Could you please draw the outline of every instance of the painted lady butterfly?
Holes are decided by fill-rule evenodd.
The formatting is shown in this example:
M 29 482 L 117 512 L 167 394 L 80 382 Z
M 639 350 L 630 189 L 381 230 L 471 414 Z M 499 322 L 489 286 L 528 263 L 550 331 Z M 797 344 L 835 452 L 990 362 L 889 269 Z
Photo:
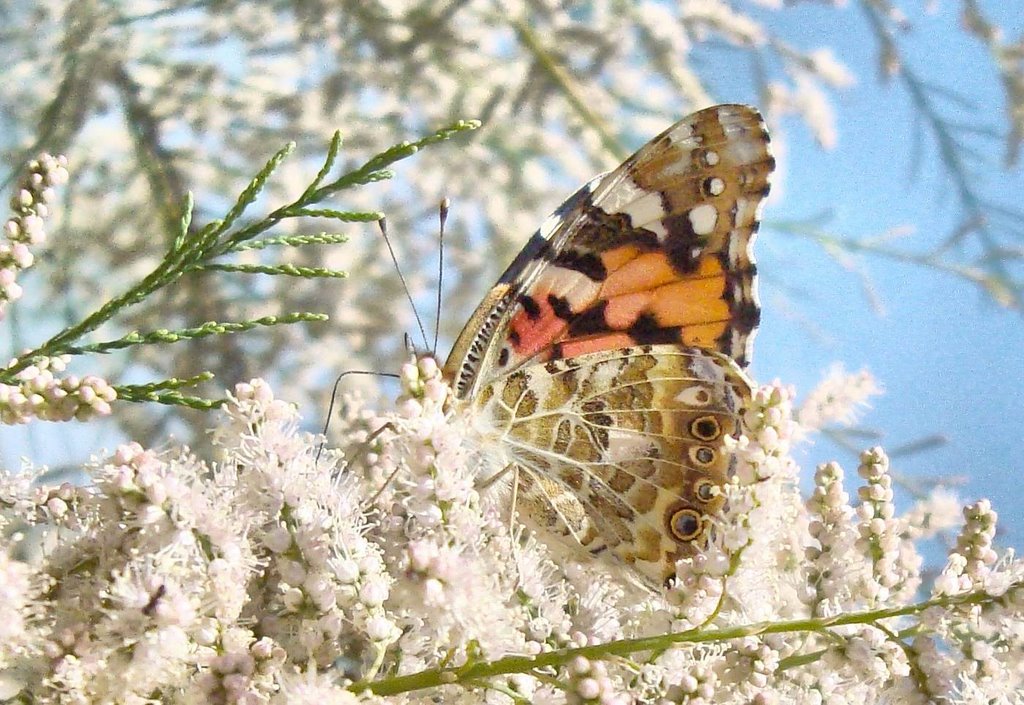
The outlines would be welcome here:
M 708 535 L 709 518 L 724 502 L 715 489 L 727 479 L 732 461 L 723 444 L 725 436 L 737 433 L 751 386 L 744 374 L 760 313 L 751 248 L 774 163 L 765 126 L 756 109 L 740 105 L 720 105 L 692 114 L 656 137 L 615 170 L 591 181 L 565 202 L 530 240 L 485 298 L 462 331 L 443 369 L 453 388 L 453 405 L 467 417 L 476 441 L 517 477 L 518 509 L 529 525 L 553 530 L 593 554 L 610 553 L 659 585 L 674 574 L 674 564 Z

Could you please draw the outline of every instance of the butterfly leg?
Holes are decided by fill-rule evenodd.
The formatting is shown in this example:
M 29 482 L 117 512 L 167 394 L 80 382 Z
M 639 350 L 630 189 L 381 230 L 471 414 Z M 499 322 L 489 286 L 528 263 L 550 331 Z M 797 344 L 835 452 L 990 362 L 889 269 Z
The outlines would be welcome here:
M 369 452 L 375 441 L 386 432 L 397 433 L 398 429 L 392 422 L 389 421 L 369 434 L 366 440 L 362 443 L 358 447 L 351 457 L 346 459 L 345 469 L 351 468 L 361 461 L 365 455 Z M 368 505 L 373 505 L 394 479 L 402 466 L 397 466 L 385 480 L 381 487 L 376 492 L 368 501 Z

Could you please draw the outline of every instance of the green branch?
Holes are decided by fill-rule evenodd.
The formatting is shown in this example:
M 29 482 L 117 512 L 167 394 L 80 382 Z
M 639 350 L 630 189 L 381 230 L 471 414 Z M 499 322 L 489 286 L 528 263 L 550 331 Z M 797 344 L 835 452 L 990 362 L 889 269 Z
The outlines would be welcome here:
M 342 234 L 324 232 L 313 235 L 300 235 L 284 236 L 254 240 L 239 244 L 233 251 L 258 250 L 279 246 L 294 247 L 308 245 L 321 245 L 342 244 L 349 241 L 349 236 Z
M 362 166 L 325 185 L 321 185 L 335 163 L 341 144 L 340 134 L 334 135 L 323 165 L 309 186 L 297 200 L 272 212 L 262 220 L 231 230 L 256 199 L 276 169 L 295 147 L 291 144 L 277 152 L 250 182 L 222 219 L 210 223 L 195 233 L 190 233 L 193 205 L 191 194 L 186 196 L 176 228 L 175 238 L 164 259 L 147 275 L 123 293 L 113 298 L 79 322 L 61 331 L 34 349 L 19 356 L 11 365 L 0 371 L 0 382 L 9 382 L 38 358 L 88 351 L 92 346 L 75 346 L 75 342 L 97 329 L 123 310 L 142 301 L 157 291 L 173 283 L 187 273 L 204 269 L 299 276 L 335 277 L 344 275 L 331 270 L 280 265 L 270 267 L 213 263 L 215 259 L 243 248 L 244 244 L 287 218 L 308 217 L 325 217 L 345 221 L 362 221 L 379 219 L 380 213 L 346 212 L 330 209 L 310 209 L 311 206 L 344 189 L 389 178 L 393 174 L 385 168 L 418 152 L 421 148 L 450 138 L 459 133 L 479 127 L 478 121 L 460 121 L 425 136 L 418 141 L 401 143 L 373 157 Z M 217 332 L 201 327 L 192 331 L 196 337 Z M 97 344 L 115 350 L 118 341 Z M 158 335 L 176 336 L 181 339 L 183 332 L 171 333 L 160 331 Z M 215 326 L 250 325 L 252 322 L 239 324 L 206 324 Z M 151 342 L 144 339 L 137 343 Z
M 174 378 L 141 385 L 118 385 L 114 387 L 118 394 L 118 399 L 123 401 L 138 402 L 156 402 L 171 405 L 184 406 L 195 409 L 207 410 L 221 406 L 228 400 L 224 399 L 208 399 L 203 397 L 183 395 L 178 390 L 188 387 L 193 387 L 214 378 L 213 373 L 207 371 L 191 377 L 183 379 Z
M 324 268 L 307 267 L 289 264 L 267 265 L 243 264 L 214 264 L 196 265 L 194 271 L 217 271 L 250 274 L 261 274 L 291 276 L 306 278 L 348 278 L 348 273 L 343 271 Z
M 225 398 L 213 399 L 202 397 L 184 395 L 175 391 L 148 391 L 135 385 L 118 385 L 113 388 L 117 391 L 119 401 L 158 403 L 173 406 L 182 406 L 202 411 L 207 411 L 221 407 L 229 400 Z
M 144 333 L 133 332 L 114 340 L 80 346 L 71 346 L 66 349 L 67 354 L 97 353 L 102 354 L 138 345 L 145 345 L 165 343 L 174 343 L 217 335 L 243 332 L 259 327 L 294 324 L 300 322 L 322 322 L 328 320 L 328 315 L 299 312 L 278 316 L 268 316 L 241 322 L 207 322 L 197 327 L 175 330 L 160 329 Z
M 370 682 L 360 681 L 349 686 L 349 690 L 357 694 L 368 691 L 380 697 L 453 684 L 466 684 L 474 680 L 515 673 L 528 673 L 544 668 L 563 666 L 577 656 L 598 660 L 626 656 L 640 652 L 662 650 L 678 644 L 714 643 L 746 637 L 799 632 L 827 632 L 836 627 L 851 625 L 873 625 L 882 620 L 919 614 L 933 607 L 950 608 L 967 605 L 995 604 L 1004 599 L 982 592 L 973 592 L 962 595 L 936 598 L 911 605 L 836 615 L 832 617 L 810 618 L 777 622 L 762 622 L 745 625 L 702 630 L 698 629 L 643 638 L 625 639 L 598 645 L 556 650 L 535 656 L 511 656 L 492 661 L 476 662 L 453 668 L 436 668 Z M 1024 587 L 1024 582 L 1014 582 L 1006 594 Z

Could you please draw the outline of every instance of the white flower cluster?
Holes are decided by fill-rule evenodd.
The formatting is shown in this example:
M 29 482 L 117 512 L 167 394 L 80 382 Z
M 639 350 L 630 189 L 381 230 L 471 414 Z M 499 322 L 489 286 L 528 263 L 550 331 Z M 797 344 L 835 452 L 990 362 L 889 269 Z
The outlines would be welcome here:
M 858 490 L 859 497 L 856 551 L 871 558 L 871 571 L 862 588 L 873 603 L 886 603 L 895 592 L 898 601 L 911 598 L 916 592 L 920 583 L 921 558 L 903 539 L 903 521 L 896 518 L 893 492 L 888 457 L 879 446 L 862 453 L 858 473 L 865 482 Z
M 550 598 L 565 589 L 549 585 L 550 568 L 545 566 L 536 546 L 517 547 L 509 535 L 507 522 L 493 506 L 484 506 L 477 488 L 480 479 L 465 443 L 465 430 L 443 413 L 449 392 L 432 357 L 404 365 L 401 376 L 404 392 L 388 432 L 372 462 L 377 469 L 367 476 L 375 508 L 382 518 L 377 538 L 390 573 L 405 577 L 397 582 L 389 606 L 403 635 L 397 645 L 399 672 L 415 671 L 445 663 L 458 666 L 474 658 L 496 658 L 511 653 L 537 653 L 567 643 L 571 625 L 561 609 L 551 609 Z M 521 682 L 507 686 L 530 691 L 534 684 Z
M 646 703 L 695 705 L 765 703 L 1009 703 L 1024 685 L 1024 564 L 994 548 L 996 516 L 986 501 L 971 505 L 946 568 L 923 590 L 919 539 L 948 524 L 948 495 L 897 514 L 887 458 L 879 448 L 862 454 L 855 504 L 843 487 L 843 470 L 835 462 L 818 467 L 810 500 L 800 499 L 790 445 L 803 433 L 792 418 L 792 391 L 776 383 L 759 389 L 746 413 L 745 436 L 734 443 L 738 468 L 706 552 L 678 563 L 676 581 L 667 591 L 648 590 L 599 560 L 552 562 L 543 543 L 510 524 L 509 498 L 489 474 L 488 449 L 470 446 L 464 420 L 449 412 L 449 390 L 432 358 L 406 364 L 401 376 L 404 393 L 393 414 L 347 410 L 344 450 L 319 453 L 318 439 L 298 431 L 296 413 L 259 381 L 238 387 L 214 436 L 221 453 L 216 464 L 202 463 L 187 451 L 157 453 L 129 444 L 95 467 L 89 487 L 34 487 L 23 474 L 0 479 L 0 591 L 0 692 L 32 703 L 359 703 Z M 47 548 L 32 562 L 20 562 L 34 542 Z
M 0 384 L 0 424 L 24 424 L 33 419 L 56 421 L 85 420 L 99 416 L 105 416 L 111 413 L 110 404 L 117 399 L 117 391 L 104 379 L 91 375 L 82 378 L 72 375 L 61 377 L 57 376 L 66 369 L 70 355 L 50 358 L 40 358 L 14 375 L 17 384 Z
M 965 525 L 958 538 L 956 549 L 951 553 L 946 567 L 934 586 L 934 593 L 938 595 L 950 595 L 962 593 L 983 585 L 991 573 L 991 566 L 997 561 L 998 557 L 992 546 L 995 533 L 997 516 L 986 499 L 964 508 Z
M 20 271 L 32 266 L 34 259 L 30 247 L 45 242 L 46 236 L 44 220 L 48 217 L 50 206 L 55 198 L 54 188 L 68 181 L 67 159 L 62 155 L 56 157 L 44 153 L 29 163 L 25 177 L 16 189 L 10 203 L 13 214 L 5 224 L 3 232 L 5 240 L 0 242 L 0 319 L 4 314 L 7 304 L 20 298 L 22 294 L 22 288 L 16 281 Z
M 27 642 L 27 622 L 29 618 L 29 608 L 32 602 L 37 596 L 33 587 L 32 573 L 28 564 L 14 560 L 9 556 L 7 551 L 0 550 L 0 697 L 4 697 L 2 685 L 3 680 L 2 676 L 18 655 L 22 653 Z
M 880 394 L 882 390 L 870 373 L 865 370 L 855 373 L 846 373 L 841 366 L 837 365 L 830 368 L 825 378 L 802 403 L 795 417 L 805 431 L 819 430 L 830 424 L 836 423 L 846 425 L 853 423 L 858 418 L 860 410 L 867 405 L 869 399 Z
M 274 398 L 263 382 L 239 386 L 216 436 L 223 455 L 217 466 L 204 465 L 186 451 L 159 454 L 129 443 L 92 469 L 94 483 L 87 487 L 31 488 L 24 475 L 0 477 L 0 507 L 8 508 L 10 527 L 31 526 L 47 532 L 45 557 L 31 565 L 10 559 L 29 548 L 28 532 L 9 533 L 0 548 L 0 585 L 16 594 L 3 607 L 18 612 L 3 623 L 20 631 L 20 638 L 4 639 L 4 688 L 29 703 L 132 703 L 150 702 L 213 703 L 300 702 L 285 695 L 302 692 L 305 702 L 345 702 L 356 698 L 340 686 L 330 666 L 361 674 L 395 636 L 394 629 L 380 627 L 392 577 L 384 573 L 378 549 L 366 540 L 367 519 L 350 479 L 336 475 L 333 459 L 318 465 L 313 440 L 297 432 L 294 408 Z M 26 601 L 26 580 L 52 584 L 45 594 L 37 591 Z

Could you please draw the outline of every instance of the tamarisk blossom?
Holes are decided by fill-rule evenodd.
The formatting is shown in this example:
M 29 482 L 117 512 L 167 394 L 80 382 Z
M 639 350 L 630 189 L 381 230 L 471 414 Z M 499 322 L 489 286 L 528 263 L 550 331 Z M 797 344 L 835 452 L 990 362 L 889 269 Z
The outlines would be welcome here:
M 110 404 L 117 398 L 116 390 L 102 378 L 92 375 L 82 378 L 71 375 L 64 377 L 57 376 L 65 370 L 71 356 L 39 357 L 0 385 L 0 424 L 24 424 L 33 419 L 56 421 L 82 420 L 111 414 Z M 46 241 L 45 221 L 50 215 L 56 187 L 68 182 L 67 160 L 63 155 L 55 156 L 43 153 L 27 165 L 26 173 L 15 189 L 10 203 L 13 214 L 5 223 L 3 231 L 4 239 L 0 241 L 0 319 L 4 316 L 8 304 L 22 297 L 23 289 L 16 281 L 20 272 L 32 266 L 35 258 L 30 248 Z
M 882 391 L 881 387 L 870 373 L 864 370 L 854 373 L 848 373 L 839 365 L 833 365 L 828 371 L 824 379 L 804 400 L 794 415 L 802 428 L 808 431 L 819 430 L 830 424 L 848 425 L 855 422 L 872 397 L 879 395 Z
M 13 214 L 6 222 L 3 230 L 4 240 L 0 242 L 0 318 L 4 315 L 8 303 L 19 299 L 23 293 L 22 287 L 16 281 L 20 272 L 32 266 L 35 259 L 30 247 L 44 243 L 46 239 L 45 222 L 56 196 L 54 188 L 68 182 L 67 159 L 63 155 L 55 156 L 43 153 L 29 163 L 25 175 L 16 187 L 10 203 Z
M 938 528 L 950 528 L 949 494 L 920 502 L 900 515 L 885 451 L 870 448 L 860 458 L 858 487 L 847 490 L 842 466 L 833 462 L 818 467 L 809 500 L 801 498 L 792 450 L 809 432 L 793 419 L 793 389 L 778 383 L 757 388 L 744 418 L 744 435 L 731 443 L 737 473 L 722 489 L 728 498 L 705 552 L 678 562 L 674 582 L 665 590 L 646 587 L 614 562 L 548 553 L 545 533 L 527 534 L 510 517 L 509 482 L 493 481 L 485 449 L 471 446 L 464 420 L 448 410 L 449 390 L 433 360 L 426 357 L 403 366 L 401 397 L 392 411 L 378 412 L 353 398 L 346 399 L 335 449 L 319 453 L 321 438 L 300 431 L 298 414 L 259 380 L 237 387 L 213 432 L 218 458 L 204 462 L 185 449 L 148 450 L 130 443 L 89 468 L 94 482 L 86 487 L 34 485 L 29 474 L 0 477 L 0 630 L 0 681 L 6 694 L 28 702 L 349 703 L 710 703 L 1010 703 L 1024 685 L 1024 564 L 993 544 L 998 517 L 985 500 L 970 505 L 946 566 L 933 581 L 923 567 L 920 544 Z M 28 563 L 30 536 L 41 536 L 47 550 Z M 623 639 L 651 638 L 635 648 Z M 845 395 L 833 380 L 831 397 Z
M 117 391 L 105 380 L 93 374 L 82 378 L 73 375 L 57 376 L 66 369 L 70 356 L 62 356 L 50 358 L 40 358 L 14 375 L 15 384 L 0 383 L 0 424 L 24 424 L 33 419 L 52 421 L 86 420 L 93 417 L 110 415 L 111 409 L 110 404 L 117 399 Z

